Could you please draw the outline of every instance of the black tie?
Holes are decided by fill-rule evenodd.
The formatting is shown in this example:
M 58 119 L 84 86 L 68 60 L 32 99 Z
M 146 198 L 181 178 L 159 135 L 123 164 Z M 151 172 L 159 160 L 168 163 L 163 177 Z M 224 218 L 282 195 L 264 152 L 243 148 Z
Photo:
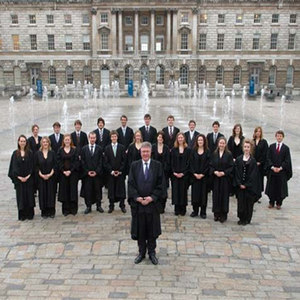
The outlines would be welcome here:
M 147 180 L 149 176 L 149 169 L 148 164 L 149 163 L 145 162 L 145 173 L 144 171 L 145 180 Z
M 94 152 L 94 148 L 93 150 L 94 146 L 95 145 L 91 145 L 91 155 L 93 156 Z

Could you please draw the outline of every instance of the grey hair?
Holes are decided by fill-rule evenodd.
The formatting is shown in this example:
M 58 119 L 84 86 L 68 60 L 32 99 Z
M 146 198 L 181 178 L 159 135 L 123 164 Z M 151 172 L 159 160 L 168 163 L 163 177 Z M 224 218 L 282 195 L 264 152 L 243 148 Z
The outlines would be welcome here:
M 142 143 L 141 148 L 150 148 L 151 149 L 152 147 L 151 143 L 150 143 L 146 141 L 147 142 L 144 142 Z

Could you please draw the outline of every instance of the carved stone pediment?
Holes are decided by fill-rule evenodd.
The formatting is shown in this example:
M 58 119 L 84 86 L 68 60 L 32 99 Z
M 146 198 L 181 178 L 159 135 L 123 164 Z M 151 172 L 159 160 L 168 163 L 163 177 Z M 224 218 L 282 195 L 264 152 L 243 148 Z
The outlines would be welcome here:
M 180 26 L 178 30 L 178 32 L 182 33 L 183 32 L 189 32 L 187 33 L 191 32 L 191 29 L 189 24 L 184 24 L 180 25 Z
M 109 33 L 111 30 L 107 25 L 101 25 L 98 27 L 98 31 L 101 32 L 105 32 Z

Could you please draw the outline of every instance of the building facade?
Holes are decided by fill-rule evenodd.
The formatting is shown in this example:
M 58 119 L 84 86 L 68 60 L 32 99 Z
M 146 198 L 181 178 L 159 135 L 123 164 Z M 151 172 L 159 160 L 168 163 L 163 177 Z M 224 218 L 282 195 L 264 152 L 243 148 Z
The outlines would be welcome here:
M 1 0 L 0 6 L 0 90 L 11 90 L 23 87 L 35 87 L 39 77 L 49 89 L 79 81 L 90 81 L 97 87 L 118 79 L 121 89 L 125 90 L 131 78 L 136 89 L 144 79 L 152 90 L 164 90 L 170 82 L 180 78 L 182 88 L 194 83 L 201 84 L 205 81 L 213 88 L 217 82 L 229 88 L 247 86 L 251 77 L 255 80 L 257 91 L 263 86 L 281 90 L 291 88 L 295 92 L 300 91 L 300 0 L 197 0 L 193 1 L 181 0 L 140 1 L 110 0 L 46 0 L 37 2 L 28 0 Z

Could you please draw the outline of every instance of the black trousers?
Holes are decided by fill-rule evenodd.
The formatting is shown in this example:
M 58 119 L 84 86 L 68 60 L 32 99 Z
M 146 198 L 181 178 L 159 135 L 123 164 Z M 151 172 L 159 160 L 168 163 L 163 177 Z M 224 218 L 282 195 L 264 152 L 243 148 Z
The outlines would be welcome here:
M 71 214 L 76 215 L 78 211 L 78 203 L 74 202 L 62 202 L 62 213 L 65 214 Z
M 41 211 L 41 215 L 42 217 L 46 217 L 55 216 L 55 211 L 56 213 L 55 207 L 51 207 L 49 208 L 45 208 L 42 210 Z
M 200 205 L 193 205 L 193 211 L 197 216 L 199 213 L 199 211 Z M 206 214 L 206 206 L 201 206 L 201 210 L 200 212 L 201 216 L 202 214 Z
M 186 212 L 186 206 L 184 205 L 176 205 L 175 203 L 175 213 L 178 214 L 185 214 Z
M 101 206 L 102 194 L 102 186 L 101 179 L 97 176 L 95 177 L 87 177 L 84 182 L 84 187 L 85 203 L 87 207 L 91 207 L 93 205 L 92 204 L 96 203 L 97 207 Z
M 25 221 L 23 220 L 29 219 L 27 220 L 32 220 L 34 216 L 34 207 L 28 207 L 28 208 L 20 210 L 18 210 L 18 220 Z
M 156 244 L 156 237 L 153 236 L 153 217 L 152 213 L 148 213 L 144 211 L 145 212 L 139 212 L 138 215 L 138 241 L 139 253 L 144 256 L 146 253 L 148 248 L 148 254 L 155 254 Z
M 109 208 L 115 209 L 114 208 L 114 206 L 116 202 L 119 202 L 119 207 L 121 208 L 125 208 L 125 199 L 116 199 L 116 201 L 113 199 L 109 199 Z

